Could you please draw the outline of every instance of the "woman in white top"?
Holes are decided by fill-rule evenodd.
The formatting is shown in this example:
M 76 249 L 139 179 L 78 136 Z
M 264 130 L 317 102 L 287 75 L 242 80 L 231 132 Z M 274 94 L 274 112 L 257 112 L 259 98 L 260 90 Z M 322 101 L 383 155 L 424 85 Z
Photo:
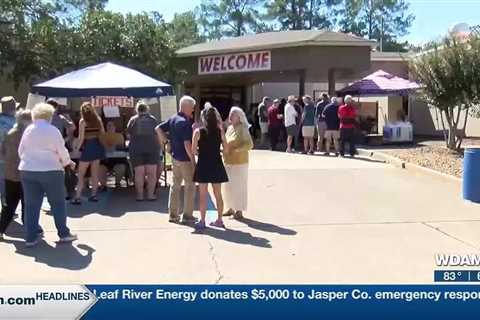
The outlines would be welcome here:
M 48 104 L 42 103 L 36 105 L 32 110 L 33 123 L 24 131 L 18 150 L 20 158 L 19 170 L 24 193 L 25 205 L 26 247 L 36 246 L 43 234 L 39 226 L 39 217 L 44 195 L 46 195 L 51 207 L 51 211 L 54 218 L 60 242 L 72 242 L 78 238 L 71 234 L 66 222 L 66 211 L 64 179 L 64 167 L 69 166 L 74 169 L 75 165 L 71 160 L 68 152 L 64 145 L 64 141 L 58 129 L 50 124 L 55 109 Z

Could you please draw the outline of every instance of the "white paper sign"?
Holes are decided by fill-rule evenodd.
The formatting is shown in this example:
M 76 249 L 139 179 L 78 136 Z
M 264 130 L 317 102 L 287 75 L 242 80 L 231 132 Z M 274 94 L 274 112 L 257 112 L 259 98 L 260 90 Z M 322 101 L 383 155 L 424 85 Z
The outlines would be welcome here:
M 26 109 L 31 109 L 37 104 L 46 102 L 46 97 L 44 96 L 31 93 L 29 93 L 28 96 L 27 100 Z M 61 105 L 66 106 L 67 104 L 67 98 L 52 98 L 55 100 Z
M 103 109 L 103 111 L 105 118 L 119 118 L 120 116 L 120 111 L 118 106 L 104 106 Z
M 161 118 L 162 119 L 159 120 L 164 121 L 168 119 L 177 113 L 177 101 L 176 96 L 163 96 L 161 97 L 160 98 Z

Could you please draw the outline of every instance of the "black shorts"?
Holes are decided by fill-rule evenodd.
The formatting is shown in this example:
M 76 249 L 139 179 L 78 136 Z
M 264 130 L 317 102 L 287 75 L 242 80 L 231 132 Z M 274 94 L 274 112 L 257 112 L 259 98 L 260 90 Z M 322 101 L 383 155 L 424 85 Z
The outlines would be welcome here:
M 159 152 L 145 152 L 141 153 L 131 152 L 130 155 L 130 161 L 132 165 L 134 168 L 139 166 L 152 165 L 158 165 L 160 161 L 160 156 Z
M 126 158 L 106 158 L 100 161 L 101 165 L 105 166 L 108 170 L 108 171 L 112 171 L 114 169 L 115 165 L 122 164 L 128 165 L 128 162 Z

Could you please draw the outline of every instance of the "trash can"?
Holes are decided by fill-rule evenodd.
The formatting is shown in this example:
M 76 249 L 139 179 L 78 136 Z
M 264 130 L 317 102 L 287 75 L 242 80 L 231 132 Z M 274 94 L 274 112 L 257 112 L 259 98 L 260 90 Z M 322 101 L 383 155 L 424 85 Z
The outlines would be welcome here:
M 476 147 L 466 147 L 464 153 L 463 183 L 463 198 L 476 203 L 480 203 L 480 146 Z

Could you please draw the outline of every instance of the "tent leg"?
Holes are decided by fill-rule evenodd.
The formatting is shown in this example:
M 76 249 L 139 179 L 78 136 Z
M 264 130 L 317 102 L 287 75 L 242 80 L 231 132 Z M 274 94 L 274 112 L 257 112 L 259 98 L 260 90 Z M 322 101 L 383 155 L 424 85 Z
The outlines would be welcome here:
M 163 149 L 164 150 L 163 155 L 163 169 L 164 183 L 164 187 L 168 187 L 167 181 L 167 177 L 166 158 L 166 154 L 165 149 L 166 151 L 165 145 Z M 159 122 L 161 122 L 163 121 L 162 117 L 161 102 L 160 97 L 157 97 L 157 99 L 159 107 Z

